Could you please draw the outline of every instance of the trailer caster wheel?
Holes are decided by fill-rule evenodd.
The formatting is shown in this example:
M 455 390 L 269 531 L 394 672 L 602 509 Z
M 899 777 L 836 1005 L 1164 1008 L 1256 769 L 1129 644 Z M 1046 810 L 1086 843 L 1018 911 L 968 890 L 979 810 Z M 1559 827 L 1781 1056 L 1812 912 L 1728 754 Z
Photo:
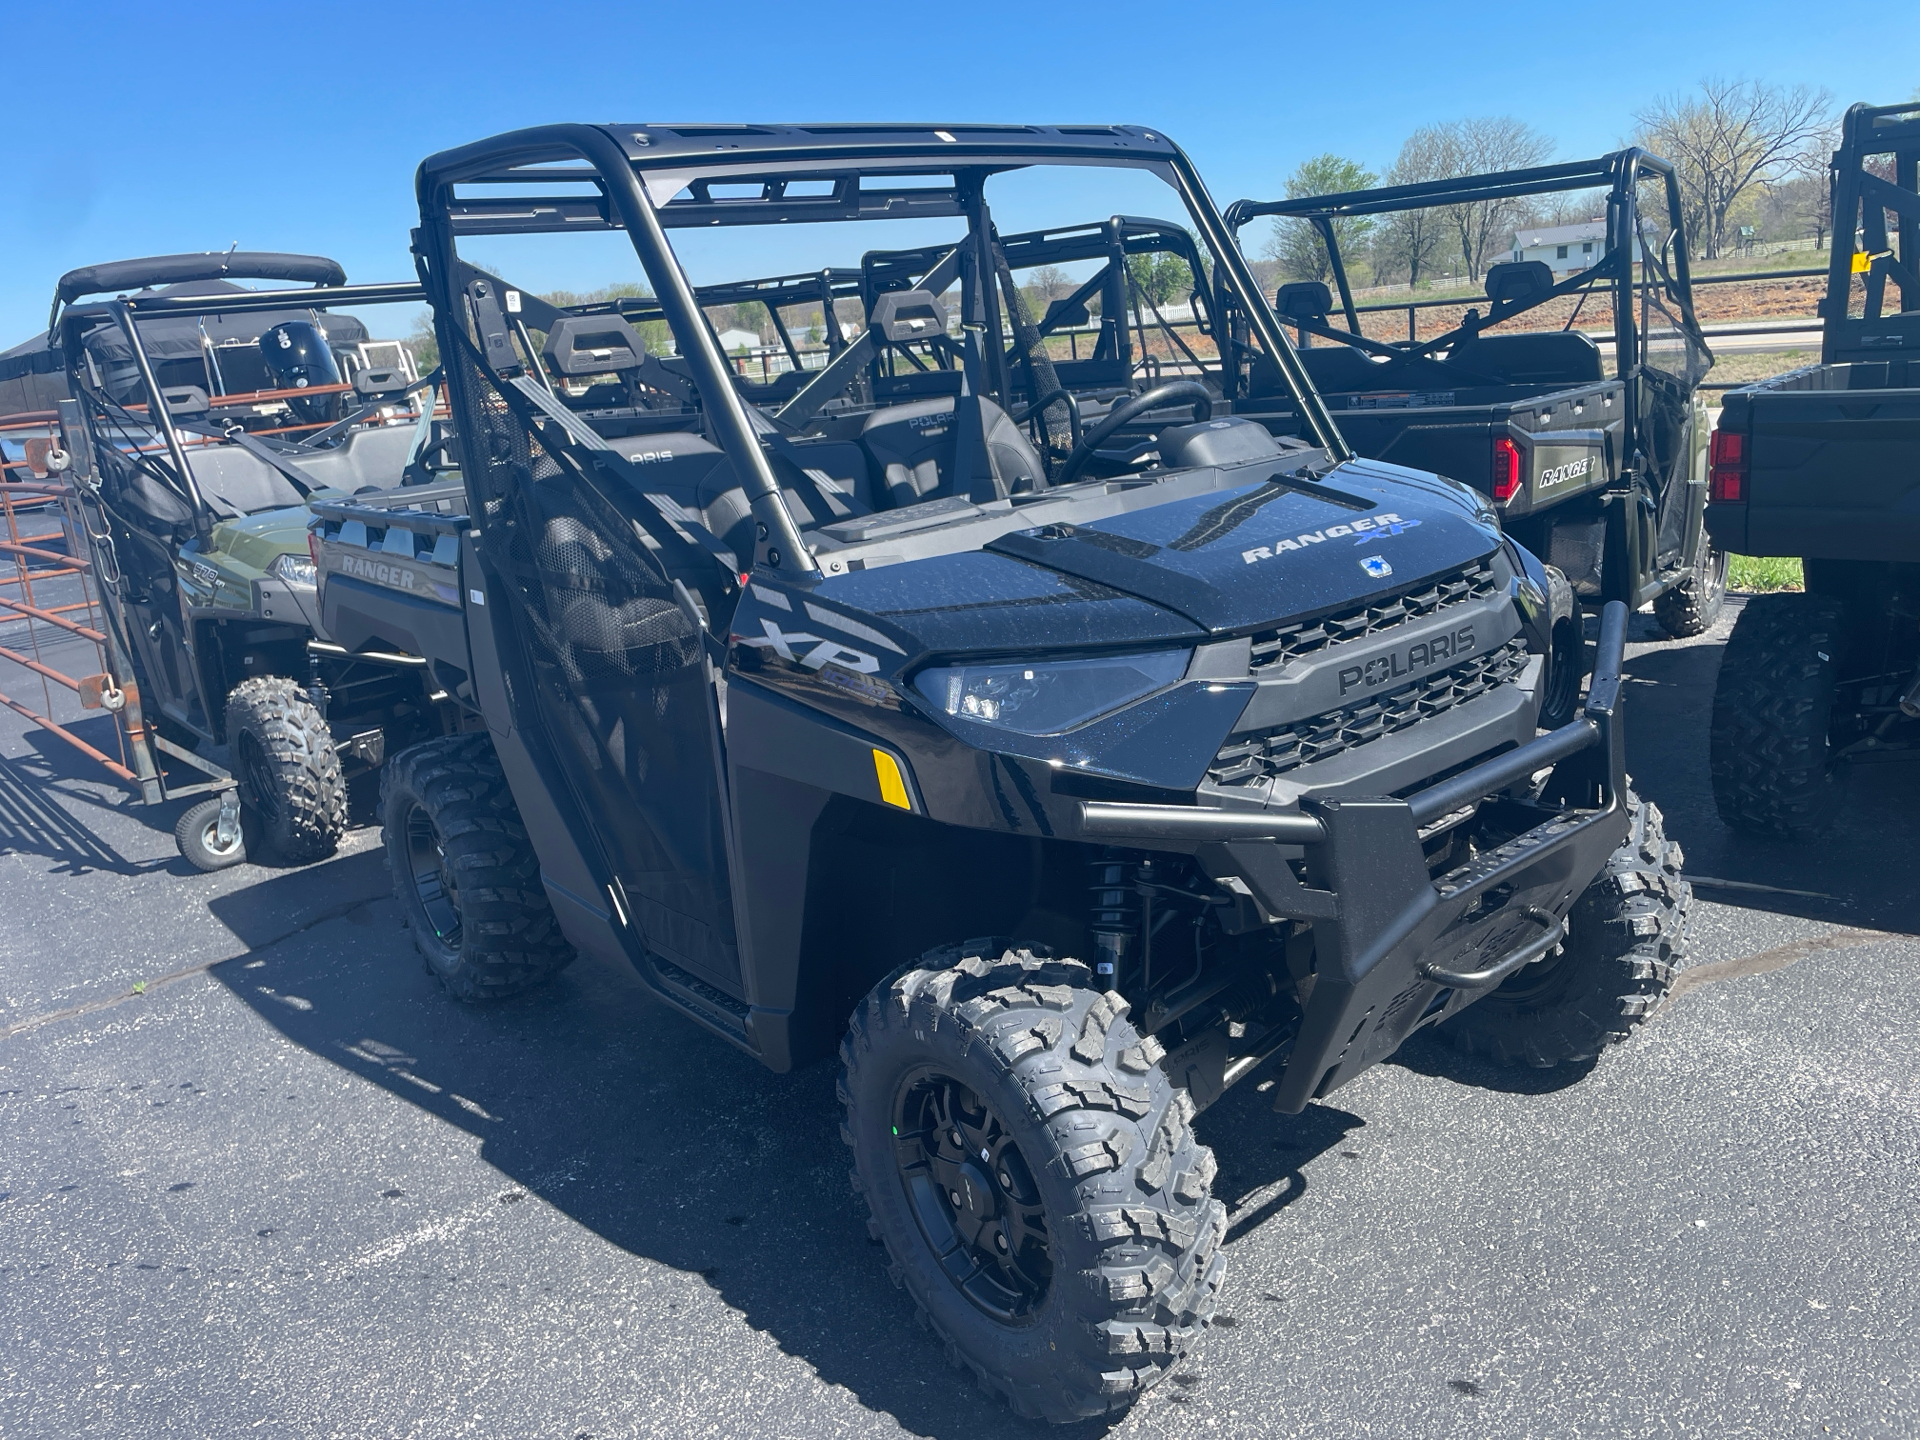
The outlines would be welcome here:
M 242 863 L 248 858 L 240 807 L 235 796 L 230 793 L 205 800 L 189 808 L 176 823 L 174 834 L 180 854 L 202 872 L 214 872 Z M 223 817 L 223 805 L 231 812 Z
M 994 940 L 937 949 L 871 992 L 849 1023 L 839 1087 L 855 1185 L 870 1211 L 869 1234 L 886 1246 L 890 1275 L 909 1295 L 953 1363 L 1023 1416 L 1062 1422 L 1118 1413 L 1173 1370 L 1212 1320 L 1224 1273 L 1225 1210 L 1210 1196 L 1215 1161 L 1192 1131 L 1193 1104 L 1163 1073 L 1159 1043 L 1136 1034 L 1119 993 L 1096 991 L 1087 965 Z

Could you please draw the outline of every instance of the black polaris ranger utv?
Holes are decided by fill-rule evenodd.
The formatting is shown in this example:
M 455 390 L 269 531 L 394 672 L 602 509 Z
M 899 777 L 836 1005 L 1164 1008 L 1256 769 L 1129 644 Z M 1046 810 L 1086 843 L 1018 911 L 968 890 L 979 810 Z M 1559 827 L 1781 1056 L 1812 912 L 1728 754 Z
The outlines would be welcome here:
M 70 396 L 59 410 L 90 561 L 107 611 L 119 720 L 129 733 L 143 787 L 154 800 L 176 792 L 165 772 L 185 768 L 218 793 L 187 810 L 175 829 L 182 853 L 201 869 L 225 868 L 254 852 L 297 863 L 330 854 L 345 825 L 346 777 L 382 763 L 385 749 L 442 733 L 455 714 L 438 705 L 418 656 L 347 653 L 318 634 L 306 499 L 317 492 L 353 493 L 399 487 L 428 444 L 433 392 L 401 342 L 375 340 L 346 308 L 422 302 L 416 284 L 350 285 L 337 262 L 315 256 L 239 253 L 156 257 L 88 267 L 61 277 L 49 326 L 49 348 L 61 359 Z M 295 282 L 252 290 L 239 281 Z
M 1340 324 L 1333 322 L 1333 293 L 1319 280 L 1281 284 L 1275 308 L 1308 342 L 1300 357 L 1357 453 L 1447 474 L 1491 496 L 1506 530 L 1565 575 L 1586 604 L 1652 602 L 1661 627 L 1676 638 L 1702 633 L 1714 623 L 1724 599 L 1726 560 L 1704 531 L 1706 418 L 1697 390 L 1713 359 L 1694 316 L 1680 192 L 1669 162 L 1630 148 L 1592 160 L 1325 196 L 1230 205 L 1226 217 L 1236 234 L 1257 217 L 1272 216 L 1315 227 L 1339 293 Z M 1485 269 L 1485 311 L 1470 307 L 1458 324 L 1430 338 L 1378 339 L 1364 333 L 1334 221 L 1359 216 L 1403 230 L 1403 248 L 1440 250 L 1460 215 L 1472 230 L 1517 246 Z M 1541 234 L 1521 221 L 1536 197 L 1587 193 L 1597 221 Z M 1255 365 L 1245 413 L 1254 413 L 1268 394 L 1287 406 L 1286 387 L 1271 365 Z M 1548 699 L 1550 720 L 1571 716 L 1578 689 L 1566 685 Z M 1602 326 L 1612 355 L 1576 325 Z
M 1711 499 L 1706 519 L 1718 545 L 1735 553 L 1802 558 L 1806 593 L 1755 596 L 1744 607 L 1725 647 L 1715 693 L 1709 754 L 1716 806 L 1727 824 L 1802 839 L 1832 825 L 1852 766 L 1920 756 L 1920 105 L 1908 105 L 1849 108 L 1832 165 L 1834 233 L 1824 320 L 1822 363 L 1727 392 L 1712 440 Z
M 1264 1064 L 1278 1109 L 1299 1112 L 1433 1024 L 1498 1057 L 1545 1065 L 1592 1055 L 1660 1003 L 1686 928 L 1677 853 L 1623 776 L 1619 673 L 1626 610 L 1610 605 L 1585 711 L 1552 733 L 1535 724 L 1551 671 L 1549 577 L 1466 486 L 1350 454 L 1185 155 L 1140 127 L 632 126 L 524 130 L 433 156 L 420 167 L 417 257 L 434 306 L 465 490 L 331 510 L 317 543 L 327 594 L 345 584 L 371 621 L 384 592 L 486 728 L 398 753 L 385 769 L 384 822 L 398 892 L 429 966 L 455 995 L 485 998 L 543 979 L 580 949 L 629 962 L 666 1002 L 779 1071 L 839 1052 L 854 1179 L 897 1278 L 958 1361 L 1022 1413 L 1063 1420 L 1118 1410 L 1173 1368 L 1214 1313 L 1225 1223 L 1194 1112 Z M 1098 187 L 1109 214 L 1174 202 L 1208 257 L 1210 303 L 1245 326 L 1240 371 L 1081 392 L 1046 375 L 1012 315 L 993 207 L 1022 218 Z M 744 400 L 687 280 L 758 234 L 794 267 L 898 230 L 940 254 L 880 272 L 860 335 L 777 409 Z M 693 385 L 676 395 L 616 306 L 543 312 L 504 276 L 555 233 L 625 229 Z M 1283 376 L 1307 436 L 1285 441 L 1233 413 L 1249 356 Z M 1080 440 L 1054 454 L 1047 426 L 1055 402 L 1080 408 Z M 412 577 L 378 583 L 372 547 Z M 1102 451 L 1127 426 L 1153 444 Z M 604 378 L 550 390 L 551 372 Z

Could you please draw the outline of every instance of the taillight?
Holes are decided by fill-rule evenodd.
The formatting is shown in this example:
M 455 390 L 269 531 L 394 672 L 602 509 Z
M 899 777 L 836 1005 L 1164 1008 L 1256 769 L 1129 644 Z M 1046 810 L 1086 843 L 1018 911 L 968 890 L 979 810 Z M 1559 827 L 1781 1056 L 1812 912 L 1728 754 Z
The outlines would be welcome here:
M 317 573 L 320 562 L 318 544 L 319 538 L 316 532 L 310 529 L 308 535 L 308 549 Z
M 1510 500 L 1520 490 L 1522 473 L 1520 450 L 1510 437 L 1502 436 L 1494 440 L 1491 473 L 1493 498 L 1502 502 Z
M 1744 435 L 1736 431 L 1731 432 L 1716 428 L 1710 436 L 1710 499 L 1717 502 L 1744 502 L 1748 470 Z

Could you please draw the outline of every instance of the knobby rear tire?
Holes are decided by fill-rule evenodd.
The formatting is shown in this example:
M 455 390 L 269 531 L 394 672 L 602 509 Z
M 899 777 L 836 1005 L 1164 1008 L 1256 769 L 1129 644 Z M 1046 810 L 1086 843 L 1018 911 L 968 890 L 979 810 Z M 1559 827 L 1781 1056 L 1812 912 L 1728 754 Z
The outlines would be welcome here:
M 1814 838 L 1832 827 L 1844 798 L 1845 769 L 1835 758 L 1831 735 L 1840 666 L 1848 641 L 1846 602 L 1828 596 L 1778 593 L 1749 599 L 1724 648 L 1714 696 L 1709 745 L 1710 770 L 1716 808 L 1724 823 L 1740 829 L 1798 840 Z
M 288 864 L 307 864 L 333 855 L 347 824 L 347 793 L 333 739 L 324 717 L 301 686 L 285 677 L 263 676 L 242 682 L 227 695 L 225 720 L 233 771 L 247 816 L 247 835 L 263 851 Z
M 383 837 L 395 896 L 428 969 L 455 999 L 471 1002 L 504 998 L 545 982 L 575 958 L 542 885 L 538 860 L 487 734 L 465 733 L 426 742 L 399 753 L 383 768 L 381 782 Z M 420 865 L 422 846 L 439 862 Z
M 1689 638 L 1705 633 L 1717 622 L 1724 607 L 1729 559 L 1728 554 L 1703 538 L 1691 574 L 1679 584 L 1665 592 L 1654 601 L 1655 618 L 1669 636 L 1676 639 Z

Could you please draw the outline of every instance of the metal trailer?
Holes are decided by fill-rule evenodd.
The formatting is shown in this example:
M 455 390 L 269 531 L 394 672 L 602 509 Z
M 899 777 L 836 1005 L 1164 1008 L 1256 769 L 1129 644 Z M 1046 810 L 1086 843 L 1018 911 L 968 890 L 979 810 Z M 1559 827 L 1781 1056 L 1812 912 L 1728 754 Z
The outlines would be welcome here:
M 7 453 L 0 463 L 0 522 L 5 528 L 0 550 L 11 573 L 0 573 L 0 660 L 22 672 L 41 693 L 37 710 L 11 684 L 0 692 L 0 703 L 135 788 L 145 804 L 232 788 L 226 771 L 191 753 L 179 754 L 146 726 L 120 612 L 104 601 L 91 547 L 78 538 L 90 533 L 80 490 L 68 479 L 76 457 L 63 445 L 61 417 L 55 412 L 10 416 L 0 427 L 0 445 Z M 56 718 L 55 688 L 74 694 L 83 709 L 104 711 L 116 720 L 111 754 L 74 732 L 72 719 Z M 71 674 L 75 650 L 88 663 L 84 674 Z

